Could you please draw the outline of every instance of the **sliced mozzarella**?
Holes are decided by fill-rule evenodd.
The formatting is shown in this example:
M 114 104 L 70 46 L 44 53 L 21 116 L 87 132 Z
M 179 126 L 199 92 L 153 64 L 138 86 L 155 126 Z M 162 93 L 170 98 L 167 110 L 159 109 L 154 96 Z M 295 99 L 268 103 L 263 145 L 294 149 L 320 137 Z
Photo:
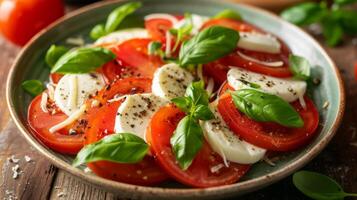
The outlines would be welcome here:
M 145 135 L 146 129 L 150 121 L 153 114 L 161 107 L 162 107 L 169 102 L 164 99 L 153 94 L 149 93 L 147 94 L 140 94 L 128 95 L 118 109 L 115 121 L 115 125 L 114 129 L 116 133 L 120 133 L 127 132 L 135 134 L 145 140 Z
M 198 33 L 205 22 L 209 20 L 209 18 L 208 17 L 194 14 L 191 15 L 192 19 L 192 27 L 191 34 L 194 35 Z M 174 24 L 174 28 L 178 29 L 179 28 L 185 25 L 188 19 L 186 18 L 183 19 L 178 22 L 179 23 Z
M 142 28 L 131 28 L 129 29 L 125 29 L 114 32 L 100 38 L 95 42 L 95 45 L 105 44 L 112 43 L 116 45 L 117 45 L 127 40 L 137 38 L 149 38 L 149 35 L 146 29 Z
M 273 94 L 279 96 L 285 100 L 289 102 L 293 102 L 301 97 L 305 94 L 307 85 L 305 81 L 301 81 L 289 79 L 278 78 L 257 73 L 245 70 L 237 67 L 232 67 L 228 72 L 227 76 L 228 84 L 236 90 L 244 88 L 248 88 L 251 87 L 251 84 L 255 84 L 260 85 L 258 89 L 263 91 L 267 93 Z
M 184 96 L 186 88 L 194 79 L 193 75 L 191 73 L 184 69 L 173 63 L 170 63 L 165 65 L 158 69 L 156 71 L 154 75 L 152 86 L 152 90 L 154 94 L 165 99 L 170 100 L 176 97 Z
M 238 43 L 238 47 L 248 50 L 263 52 L 275 54 L 280 53 L 281 45 L 279 41 L 274 37 L 268 34 L 264 34 L 253 32 L 240 32 L 240 38 Z
M 97 73 L 91 73 L 89 74 L 68 74 L 62 77 L 58 83 L 55 90 L 54 95 L 54 100 L 56 104 L 66 115 L 70 115 L 79 109 L 83 104 L 87 98 L 91 95 L 95 94 L 95 92 L 103 88 L 105 84 L 104 79 L 102 75 Z
M 216 104 L 212 103 L 210 107 L 214 114 L 215 119 L 209 120 L 203 122 L 203 128 L 205 136 L 208 142 L 214 151 L 219 154 L 224 158 L 232 162 L 243 164 L 252 164 L 261 160 L 264 156 L 266 150 L 255 146 L 241 139 L 229 129 L 221 117 L 216 108 Z

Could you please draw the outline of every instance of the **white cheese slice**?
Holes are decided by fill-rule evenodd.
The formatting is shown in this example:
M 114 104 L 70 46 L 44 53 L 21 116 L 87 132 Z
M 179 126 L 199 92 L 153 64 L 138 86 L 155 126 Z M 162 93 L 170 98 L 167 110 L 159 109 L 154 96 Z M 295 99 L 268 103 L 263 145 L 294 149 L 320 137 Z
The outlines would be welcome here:
M 127 40 L 128 40 L 136 38 L 149 38 L 149 35 L 146 29 L 142 28 L 131 28 L 129 29 L 125 29 L 114 32 L 100 38 L 95 42 L 95 45 L 107 44 L 112 43 L 116 45 L 117 45 Z
M 105 85 L 104 77 L 98 73 L 89 73 L 87 74 L 68 74 L 62 77 L 58 83 L 55 89 L 54 94 L 54 100 L 56 104 L 65 114 L 69 116 L 80 108 L 84 103 L 90 95 L 94 95 L 98 90 L 102 89 Z
M 243 49 L 261 52 L 270 53 L 275 54 L 280 53 L 281 47 L 281 45 L 279 41 L 274 36 L 267 34 L 263 34 L 255 32 L 240 32 L 240 38 L 237 46 Z
M 164 99 L 148 92 L 147 94 L 140 94 L 128 95 L 118 109 L 115 121 L 115 125 L 114 129 L 116 133 L 131 133 L 136 135 L 140 137 L 145 140 L 146 129 L 151 119 L 153 114 L 160 108 L 167 104 L 169 102 Z
M 210 107 L 214 114 L 215 119 L 210 120 L 202 122 L 205 137 L 208 142 L 214 151 L 229 161 L 242 164 L 252 164 L 257 162 L 263 158 L 266 152 L 266 150 L 255 146 L 241 139 L 234 133 L 229 129 L 221 117 L 217 110 L 216 103 L 211 103 Z
M 250 88 L 254 85 L 260 86 L 256 89 L 262 90 L 261 91 L 279 96 L 288 102 L 292 102 L 297 100 L 305 94 L 307 85 L 305 81 L 294 80 L 292 79 L 278 78 L 249 71 L 241 68 L 236 67 L 232 67 L 228 72 L 227 76 L 228 84 L 235 90 L 246 88 Z
M 154 94 L 165 99 L 170 100 L 177 97 L 184 96 L 187 87 L 194 79 L 193 75 L 191 73 L 184 69 L 173 63 L 170 63 L 158 68 L 154 74 L 154 76 L 152 84 L 152 90 L 153 94 Z
M 195 14 L 193 14 L 191 15 L 192 19 L 192 26 L 191 35 L 196 35 L 200 30 L 204 23 L 210 19 L 208 17 Z M 187 20 L 190 20 L 186 18 L 183 19 L 178 22 L 179 23 L 174 24 L 174 28 L 178 29 L 179 28 L 180 28 L 186 24 Z

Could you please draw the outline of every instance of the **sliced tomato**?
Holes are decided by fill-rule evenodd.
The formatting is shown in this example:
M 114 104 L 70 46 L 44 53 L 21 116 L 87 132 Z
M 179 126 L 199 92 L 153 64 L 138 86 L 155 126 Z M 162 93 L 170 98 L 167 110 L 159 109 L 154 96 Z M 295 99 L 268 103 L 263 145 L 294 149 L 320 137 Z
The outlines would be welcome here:
M 202 148 L 193 161 L 189 168 L 185 171 L 180 168 L 171 149 L 170 139 L 179 121 L 184 117 L 184 113 L 172 105 L 170 105 L 160 109 L 153 117 L 147 131 L 146 137 L 148 142 L 151 146 L 153 152 L 161 167 L 174 179 L 184 184 L 196 187 L 209 187 L 230 184 L 239 180 L 249 169 L 249 165 L 242 165 L 231 163 L 228 168 L 224 167 L 217 172 L 211 172 L 212 167 L 216 166 L 223 163 L 222 158 L 211 149 L 209 145 L 205 142 Z
M 205 29 L 214 26 L 221 26 L 239 31 L 244 32 L 250 32 L 254 31 L 258 32 L 262 32 L 262 30 L 252 25 L 242 21 L 232 19 L 222 18 L 220 19 L 212 19 L 208 21 L 203 25 L 201 29 Z
M 50 76 L 50 80 L 52 83 L 57 84 L 63 76 L 62 74 L 56 73 L 51 73 Z
M 161 67 L 164 63 L 159 56 L 154 56 L 148 55 L 148 45 L 153 40 L 147 39 L 132 39 L 124 42 L 117 46 L 112 48 L 112 50 L 117 56 L 116 60 L 109 63 L 103 66 L 103 72 L 106 77 L 110 80 L 114 80 L 116 78 L 141 77 L 152 78 L 154 73 L 157 68 Z
M 290 128 L 284 127 L 275 123 L 257 122 L 249 118 L 238 110 L 235 106 L 230 95 L 226 93 L 220 97 L 218 105 L 218 110 L 222 116 L 222 117 L 232 131 L 248 142 L 260 147 L 263 148 L 274 151 L 289 151 L 294 150 L 307 143 L 317 134 L 316 130 L 319 122 L 319 115 L 317 110 L 311 99 L 305 96 L 306 109 L 303 109 L 299 101 L 293 102 L 292 105 L 300 115 L 304 122 L 304 127 L 300 128 Z
M 173 23 L 169 20 L 168 19 L 154 18 L 156 19 L 145 20 L 145 28 L 148 30 L 149 34 L 153 40 L 161 41 L 164 42 L 166 37 L 166 32 L 173 27 Z
M 47 146 L 52 149 L 58 152 L 66 154 L 76 154 L 83 146 L 84 138 L 84 134 L 68 135 L 69 129 L 70 128 L 66 128 L 58 132 L 53 133 L 49 132 L 49 129 L 54 126 L 65 120 L 68 116 L 61 112 L 55 114 L 51 114 L 47 112 L 44 112 L 41 108 L 41 100 L 42 94 L 33 99 L 29 106 L 28 113 L 28 121 L 29 125 L 33 131 L 32 132 L 35 136 Z

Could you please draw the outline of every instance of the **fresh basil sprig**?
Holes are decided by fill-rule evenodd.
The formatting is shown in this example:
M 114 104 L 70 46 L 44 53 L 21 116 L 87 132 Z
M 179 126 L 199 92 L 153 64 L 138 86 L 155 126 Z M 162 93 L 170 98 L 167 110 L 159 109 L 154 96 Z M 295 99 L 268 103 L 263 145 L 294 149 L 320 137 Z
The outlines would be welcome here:
M 327 44 L 330 46 L 334 46 L 338 44 L 342 41 L 344 34 L 355 35 L 357 34 L 357 20 L 355 20 L 357 17 L 357 12 L 343 7 L 346 5 L 357 2 L 357 0 L 334 0 L 333 4 L 329 8 L 325 1 L 319 3 L 317 2 L 310 2 L 302 3 L 287 9 L 282 12 L 281 15 L 284 19 L 300 26 L 309 25 L 315 23 L 321 24 L 323 34 Z
M 226 9 L 216 14 L 213 18 L 216 19 L 226 18 L 227 19 L 241 20 L 243 19 L 241 15 L 237 12 L 230 9 Z
M 311 70 L 311 66 L 309 62 L 303 57 L 295 55 L 290 55 L 289 58 L 289 66 L 290 70 L 293 74 L 295 78 L 303 80 L 307 80 L 310 78 Z
M 94 27 L 91 32 L 90 35 L 93 39 L 97 39 L 110 33 L 115 31 L 123 20 L 124 20 L 124 18 L 131 14 L 141 7 L 143 5 L 139 2 L 131 2 L 123 5 L 117 8 L 110 13 L 105 24 L 99 24 Z
M 139 162 L 144 158 L 147 153 L 149 148 L 145 141 L 139 137 L 133 134 L 129 133 L 118 133 L 109 135 L 103 138 L 97 142 L 84 146 L 78 154 L 72 164 L 75 168 L 76 167 L 84 163 L 88 163 L 98 161 L 108 161 L 120 163 L 135 163 Z
M 296 187 L 303 193 L 307 196 L 313 199 L 320 200 L 336 200 L 340 199 L 341 200 L 348 196 L 357 196 L 357 194 L 348 193 L 344 192 L 342 187 L 334 180 L 329 177 L 315 172 L 305 171 L 298 171 L 293 176 L 293 182 Z
M 208 106 L 209 100 L 208 94 L 204 88 L 204 83 L 201 81 L 191 83 L 189 87 L 187 88 L 185 96 L 172 99 L 172 102 L 179 108 L 187 114 L 179 123 L 175 131 L 170 140 L 170 142 L 172 149 L 179 164 L 182 169 L 185 170 L 190 166 L 194 158 L 201 148 L 203 143 L 203 132 L 198 120 L 209 120 L 215 118 Z
M 43 83 L 41 81 L 37 80 L 27 80 L 22 83 L 22 88 L 28 93 L 33 96 L 36 96 L 43 92 L 44 88 Z
M 304 122 L 298 113 L 290 104 L 279 97 L 275 95 L 269 94 L 253 89 L 242 89 L 232 92 L 231 93 L 232 97 L 235 105 L 239 110 L 245 114 L 250 118 L 256 121 L 263 122 L 274 122 L 286 127 L 290 127 L 297 128 L 304 126 Z
M 203 30 L 189 40 L 184 42 L 180 50 L 179 57 L 179 64 L 184 67 L 190 64 L 204 64 L 218 59 L 230 53 L 236 49 L 239 38 L 239 33 L 235 30 L 223 27 L 218 26 L 214 26 Z
M 112 60 L 116 58 L 116 55 L 109 50 L 104 48 L 98 47 L 91 48 L 89 47 L 82 47 L 84 48 L 79 48 L 68 52 L 61 57 L 59 59 L 54 66 L 50 72 L 55 73 L 53 72 L 65 74 L 86 73 L 93 71 L 97 68 Z
M 66 47 L 62 46 L 51 45 L 51 46 L 47 51 L 45 58 L 45 60 L 48 66 L 52 67 L 51 68 L 55 65 L 59 58 L 69 51 L 70 50 Z
M 164 53 L 162 49 L 160 48 L 162 48 L 162 44 L 161 42 L 153 41 L 149 43 L 148 46 L 148 54 L 151 55 L 155 55 L 163 57 Z
M 174 35 L 176 35 L 176 41 L 172 51 L 176 51 L 177 47 L 179 46 L 180 42 L 182 42 L 184 38 L 190 35 L 193 27 L 192 15 L 188 13 L 186 13 L 185 16 L 185 23 L 180 27 L 176 29 L 170 29 L 170 33 Z

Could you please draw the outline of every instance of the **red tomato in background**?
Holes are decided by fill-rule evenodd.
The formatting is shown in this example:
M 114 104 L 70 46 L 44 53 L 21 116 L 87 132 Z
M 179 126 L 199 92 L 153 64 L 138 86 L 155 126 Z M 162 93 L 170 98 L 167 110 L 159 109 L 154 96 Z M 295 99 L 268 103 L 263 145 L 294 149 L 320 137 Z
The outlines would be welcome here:
M 12 42 L 18 45 L 22 46 L 26 44 L 33 36 L 41 30 L 54 21 L 64 15 L 64 5 L 62 0 L 0 0 L 0 30 L 4 36 Z

